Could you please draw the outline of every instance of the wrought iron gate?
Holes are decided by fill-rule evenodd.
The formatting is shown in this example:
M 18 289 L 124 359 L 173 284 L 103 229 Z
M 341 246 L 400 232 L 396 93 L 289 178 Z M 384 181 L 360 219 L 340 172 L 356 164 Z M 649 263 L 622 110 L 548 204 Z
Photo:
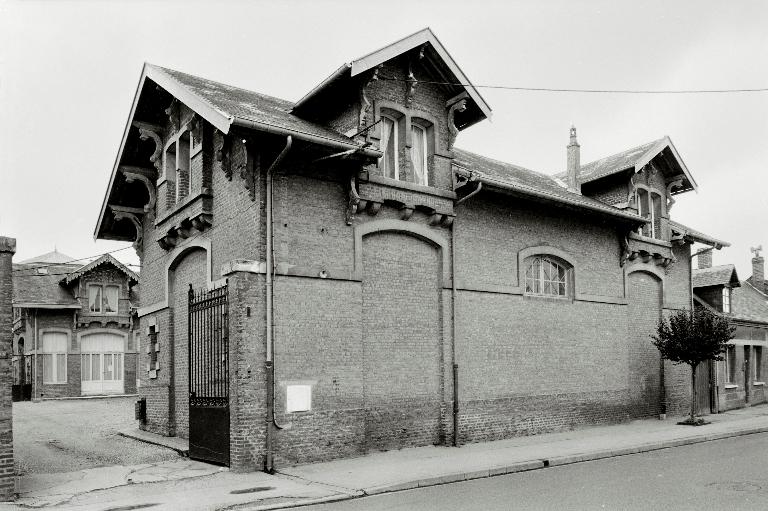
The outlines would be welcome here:
M 228 297 L 226 285 L 212 290 L 203 290 L 196 293 L 190 284 L 188 296 L 189 382 L 189 454 L 191 458 L 227 465 L 230 461 L 229 373 L 228 318 Z

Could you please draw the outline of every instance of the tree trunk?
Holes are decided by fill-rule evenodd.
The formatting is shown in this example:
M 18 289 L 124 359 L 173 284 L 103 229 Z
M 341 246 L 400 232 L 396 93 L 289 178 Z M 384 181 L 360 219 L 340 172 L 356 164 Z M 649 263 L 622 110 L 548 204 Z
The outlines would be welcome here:
M 695 424 L 696 416 L 697 399 L 696 398 L 696 371 L 697 365 L 691 365 L 691 398 L 690 419 L 692 424 Z

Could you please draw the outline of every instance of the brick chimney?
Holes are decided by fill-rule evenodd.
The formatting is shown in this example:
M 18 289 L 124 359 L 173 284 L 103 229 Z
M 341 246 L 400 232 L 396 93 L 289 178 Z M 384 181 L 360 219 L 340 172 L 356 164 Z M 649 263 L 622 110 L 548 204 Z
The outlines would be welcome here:
M 707 250 L 698 254 L 697 259 L 698 265 L 698 269 L 704 269 L 712 267 L 712 256 L 713 250 L 711 248 Z
M 581 187 L 577 179 L 580 167 L 580 146 L 577 141 L 576 128 L 572 125 L 570 129 L 570 142 L 567 148 L 567 184 L 568 190 L 577 193 L 581 194 Z
M 756 255 L 752 259 L 752 281 L 755 287 L 762 292 L 764 292 L 765 288 L 764 284 L 765 280 L 764 258 L 759 254 L 762 249 L 761 244 L 759 247 L 749 249 Z

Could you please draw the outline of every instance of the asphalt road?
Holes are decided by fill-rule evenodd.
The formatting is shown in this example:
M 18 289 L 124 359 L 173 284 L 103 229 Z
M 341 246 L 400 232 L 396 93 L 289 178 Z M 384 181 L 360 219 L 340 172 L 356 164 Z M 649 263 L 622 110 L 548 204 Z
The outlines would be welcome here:
M 117 431 L 136 428 L 133 404 L 136 398 L 128 397 L 115 398 L 29 402 L 18 402 L 13 404 L 13 423 L 14 451 L 17 474 L 66 472 L 109 465 L 131 465 L 180 459 L 175 451 L 119 436 Z
M 634 510 L 768 510 L 768 434 L 757 434 L 651 452 L 470 481 L 362 498 L 320 506 L 302 507 L 301 511 L 404 510 Z

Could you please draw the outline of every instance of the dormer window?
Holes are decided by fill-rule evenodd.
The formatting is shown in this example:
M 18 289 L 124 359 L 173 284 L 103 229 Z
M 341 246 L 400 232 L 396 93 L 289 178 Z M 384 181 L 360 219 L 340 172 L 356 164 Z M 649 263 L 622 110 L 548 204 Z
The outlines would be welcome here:
M 411 129 L 411 160 L 414 176 L 414 182 L 423 185 L 428 185 L 427 134 L 427 129 L 416 124 L 412 124 Z
M 725 313 L 731 313 L 731 292 L 730 288 L 724 287 L 722 290 L 722 311 Z
M 391 117 L 382 115 L 381 120 L 381 134 L 380 145 L 383 155 L 379 162 L 384 177 L 395 179 L 399 179 L 399 165 L 398 158 L 399 146 L 398 141 L 399 137 L 398 128 L 398 121 Z
M 88 286 L 88 292 L 89 312 L 97 314 L 117 314 L 119 305 L 119 286 L 108 285 L 106 286 L 92 284 Z
M 649 222 L 643 226 L 640 233 L 644 236 L 659 239 L 663 239 L 661 224 L 661 219 L 663 215 L 661 197 L 659 193 L 649 191 L 643 188 L 637 188 L 638 213 Z

